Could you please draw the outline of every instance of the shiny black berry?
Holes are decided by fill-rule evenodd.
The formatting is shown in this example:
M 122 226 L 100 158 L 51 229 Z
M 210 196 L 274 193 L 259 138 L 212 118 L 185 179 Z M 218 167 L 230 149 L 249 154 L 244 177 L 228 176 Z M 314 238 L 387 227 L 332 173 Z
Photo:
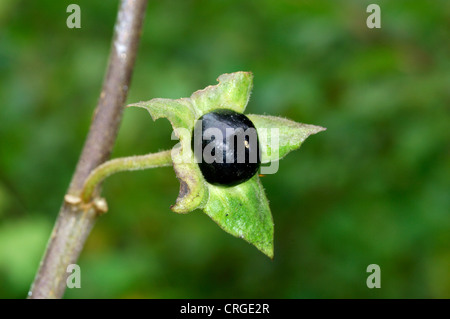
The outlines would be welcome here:
M 221 109 L 210 112 L 204 115 L 196 122 L 192 140 L 192 146 L 196 160 L 205 179 L 210 183 L 215 185 L 232 186 L 242 183 L 254 176 L 260 167 L 259 142 L 256 129 L 252 122 L 244 115 L 228 109 Z

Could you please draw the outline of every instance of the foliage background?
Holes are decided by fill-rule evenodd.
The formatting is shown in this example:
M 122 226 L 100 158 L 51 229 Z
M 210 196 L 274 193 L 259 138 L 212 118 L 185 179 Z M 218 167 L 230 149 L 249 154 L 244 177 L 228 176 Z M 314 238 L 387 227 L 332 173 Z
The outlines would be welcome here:
M 280 115 L 301 122 L 325 126 L 329 130 L 309 138 L 301 148 L 281 162 L 279 173 L 263 178 L 275 221 L 275 258 L 273 262 L 245 242 L 228 235 L 199 211 L 179 216 L 169 210 L 177 195 L 179 184 L 171 168 L 120 174 L 106 181 L 103 195 L 109 200 L 110 212 L 99 220 L 80 258 L 82 289 L 67 290 L 66 298 L 361 298 L 450 298 L 449 104 L 450 100 L 450 3 L 446 1 L 377 1 L 382 10 L 382 29 L 372 31 L 365 26 L 367 1 L 150 1 L 128 103 L 159 97 L 180 98 L 215 82 L 218 75 L 245 69 L 255 72 L 254 89 L 247 112 Z M 117 1 L 76 1 L 81 6 L 82 29 L 66 28 L 66 6 L 74 1 L 20 1 L 4 0 L 0 2 L 0 244 L 0 298 L 24 298 L 31 283 L 80 152 L 101 87 L 117 8 Z M 175 142 L 170 140 L 171 127 L 166 120 L 152 121 L 144 109 L 126 110 L 113 157 L 140 154 L 170 148 Z M 366 267 L 373 262 L 381 266 L 381 289 L 366 288 Z

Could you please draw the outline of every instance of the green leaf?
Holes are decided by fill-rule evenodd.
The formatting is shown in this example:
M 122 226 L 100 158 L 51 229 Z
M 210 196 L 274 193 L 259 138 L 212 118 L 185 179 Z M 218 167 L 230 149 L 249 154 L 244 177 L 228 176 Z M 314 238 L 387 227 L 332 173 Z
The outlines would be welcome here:
M 148 110 L 153 120 L 155 121 L 160 118 L 167 118 L 171 122 L 173 129 L 180 128 L 193 129 L 194 122 L 196 119 L 196 112 L 189 98 L 184 98 L 175 100 L 159 98 L 156 98 L 151 100 L 143 102 L 140 102 L 128 105 L 127 107 L 137 107 L 144 108 Z
M 208 194 L 208 190 L 197 163 L 195 163 L 191 146 L 191 135 L 196 118 L 196 113 L 189 98 L 184 98 L 176 100 L 155 98 L 149 101 L 132 104 L 127 106 L 141 107 L 148 110 L 153 120 L 160 118 L 166 118 L 170 121 L 176 135 L 180 140 L 179 146 L 172 149 L 171 157 L 176 175 L 180 182 L 180 188 L 176 203 L 170 207 L 174 212 L 181 213 L 187 213 L 197 208 L 201 208 L 206 201 Z
M 219 84 L 214 86 L 209 86 L 202 90 L 194 92 L 191 96 L 191 100 L 194 105 L 199 117 L 213 110 L 223 108 L 230 109 L 240 113 L 243 113 L 250 97 L 251 89 L 252 91 L 253 76 L 251 72 L 237 72 L 229 74 L 223 74 L 218 78 Z
M 269 257 L 273 259 L 273 239 L 274 225 L 268 202 L 263 188 L 260 182 L 259 176 L 255 175 L 252 179 L 233 187 L 224 187 L 209 185 L 209 199 L 204 209 L 205 213 L 213 219 L 223 230 L 252 244 Z
M 253 122 L 257 130 L 261 148 L 261 162 L 266 163 L 279 160 L 292 151 L 299 148 L 305 139 L 309 136 L 325 130 L 323 127 L 295 122 L 284 118 L 271 116 L 250 114 L 247 117 Z
M 208 197 L 208 189 L 207 184 L 203 177 L 198 165 L 193 159 L 193 157 L 190 162 L 183 161 L 177 162 L 176 161 L 184 156 L 176 153 L 181 152 L 187 149 L 186 147 L 173 149 L 172 154 L 173 164 L 176 175 L 180 182 L 180 187 L 179 194 L 174 205 L 171 206 L 172 211 L 179 213 L 187 213 L 198 208 L 202 208 Z M 192 151 L 190 155 L 192 157 Z

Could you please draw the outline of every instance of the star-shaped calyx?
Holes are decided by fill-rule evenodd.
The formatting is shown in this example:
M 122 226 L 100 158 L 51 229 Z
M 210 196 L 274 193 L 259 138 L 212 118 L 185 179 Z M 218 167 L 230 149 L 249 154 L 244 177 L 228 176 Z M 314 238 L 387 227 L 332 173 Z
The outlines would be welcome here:
M 164 117 L 170 121 L 176 136 L 180 141 L 172 150 L 171 154 L 173 165 L 176 175 L 180 182 L 180 190 L 175 204 L 170 208 L 176 213 L 187 213 L 196 209 L 201 209 L 225 231 L 237 237 L 242 238 L 255 246 L 269 257 L 273 259 L 273 245 L 274 225 L 268 202 L 258 173 L 244 182 L 234 186 L 213 185 L 206 181 L 195 159 L 193 150 L 191 145 L 193 132 L 196 121 L 206 114 L 221 109 L 231 110 L 238 113 L 243 113 L 249 100 L 252 88 L 253 76 L 251 72 L 237 72 L 221 75 L 218 79 L 219 84 L 195 92 L 188 98 L 174 99 L 164 99 L 158 98 L 129 105 L 147 109 L 154 120 Z M 308 136 L 325 130 L 323 127 L 293 122 L 284 118 L 262 115 L 248 114 L 247 116 L 255 126 L 259 138 L 260 158 L 262 164 L 261 171 L 268 164 L 278 161 L 288 153 L 300 147 L 302 143 Z

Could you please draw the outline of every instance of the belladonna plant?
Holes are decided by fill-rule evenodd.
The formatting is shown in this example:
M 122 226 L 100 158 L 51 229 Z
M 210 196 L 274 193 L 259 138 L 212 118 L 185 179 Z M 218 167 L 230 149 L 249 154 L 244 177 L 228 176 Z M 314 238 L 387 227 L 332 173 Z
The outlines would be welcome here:
M 106 74 L 100 95 L 83 148 L 33 283 L 27 298 L 61 298 L 65 292 L 68 275 L 68 266 L 76 263 L 84 245 L 99 215 L 107 210 L 106 200 L 100 197 L 101 182 L 108 176 L 116 172 L 172 165 L 180 182 L 180 193 L 171 209 L 177 213 L 187 213 L 195 209 L 201 209 L 223 229 L 233 235 L 244 239 L 255 246 L 269 257 L 273 259 L 273 237 L 274 227 L 268 203 L 259 178 L 258 169 L 263 174 L 274 173 L 281 158 L 291 151 L 298 148 L 307 137 L 325 129 L 321 127 L 297 123 L 281 118 L 268 116 L 243 114 L 249 98 L 252 86 L 252 73 L 240 72 L 219 76 L 219 84 L 193 93 L 191 97 L 176 100 L 155 99 L 130 105 L 147 109 L 154 120 L 164 117 L 170 121 L 174 129 L 173 138 L 179 139 L 179 143 L 171 150 L 145 155 L 108 160 L 114 145 L 131 81 L 147 0 L 121 0 L 115 26 Z M 202 161 L 209 150 L 218 159 L 227 159 L 221 162 Z M 227 141 L 234 141 L 237 148 L 228 145 Z M 237 163 L 228 163 L 228 158 L 237 159 Z M 209 135 L 208 129 L 215 129 L 215 135 Z M 237 129 L 228 135 L 229 128 Z
M 194 92 L 190 97 L 173 100 L 157 98 L 149 101 L 132 104 L 127 106 L 145 108 L 154 120 L 167 117 L 173 128 L 172 139 L 180 139 L 172 150 L 145 155 L 113 159 L 97 167 L 89 176 L 84 185 L 80 198 L 69 196 L 65 200 L 85 205 L 93 203 L 99 212 L 106 210 L 106 202 L 97 196 L 97 185 L 105 178 L 114 173 L 126 170 L 136 170 L 173 165 L 176 175 L 180 182 L 179 195 L 171 209 L 177 213 L 188 213 L 196 209 L 201 209 L 225 231 L 252 244 L 269 257 L 273 258 L 274 225 L 268 201 L 261 183 L 258 169 L 263 173 L 274 173 L 278 167 L 278 161 L 291 151 L 299 148 L 306 138 L 325 129 L 319 126 L 298 123 L 284 118 L 264 115 L 244 114 L 252 89 L 253 77 L 251 72 L 237 72 L 221 75 L 218 79 L 219 84 Z M 205 158 L 211 154 L 212 161 Z

